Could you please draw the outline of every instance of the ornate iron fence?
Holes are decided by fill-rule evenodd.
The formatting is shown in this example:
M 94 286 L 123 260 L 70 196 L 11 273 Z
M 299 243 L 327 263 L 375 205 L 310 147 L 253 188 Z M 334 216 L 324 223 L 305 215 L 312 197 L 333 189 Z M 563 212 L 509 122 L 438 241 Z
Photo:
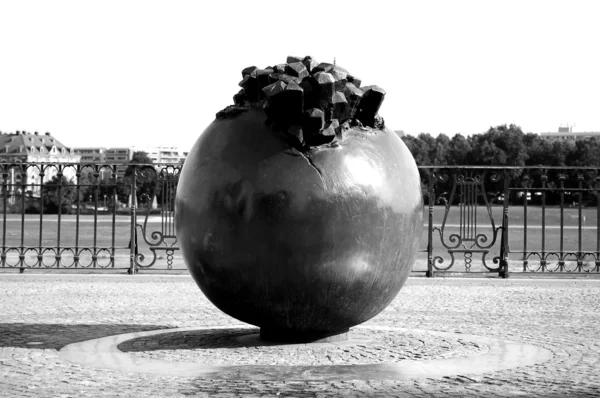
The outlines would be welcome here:
M 598 168 L 508 167 L 425 166 L 420 168 L 425 206 L 424 210 L 425 222 L 420 251 L 413 272 L 432 276 L 458 273 L 493 274 L 507 277 L 512 273 L 600 273 L 600 215 L 598 211 L 600 177 Z M 181 164 L 142 165 L 90 164 L 0 163 L 2 218 L 2 244 L 0 256 L 0 269 L 93 269 L 97 270 L 118 269 L 132 273 L 142 270 L 185 270 L 175 235 L 174 200 Z
M 427 209 L 426 248 L 421 250 L 421 262 L 427 265 L 419 270 L 429 276 L 452 273 L 497 273 L 504 278 L 511 273 L 600 273 L 600 215 L 598 211 L 600 176 L 598 168 L 551 167 L 499 167 L 449 166 L 441 167 L 425 166 L 420 168 L 423 190 Z
M 133 274 L 141 269 L 173 269 L 176 262 L 180 269 L 185 269 L 182 261 L 173 257 L 177 250 L 173 211 L 176 186 L 181 164 L 141 165 L 41 163 L 0 163 L 2 218 L 2 244 L 0 256 L 0 268 L 36 269 L 123 269 Z
M 150 188 L 140 195 L 151 206 L 146 206 L 142 223 L 137 218 L 137 207 L 135 203 L 131 207 L 133 234 L 135 245 L 131 245 L 131 268 L 134 272 L 140 269 L 150 269 L 156 264 L 157 260 L 163 258 L 159 253 L 165 253 L 167 269 L 173 269 L 174 255 L 179 249 L 177 245 L 177 238 L 175 232 L 174 201 L 181 165 L 164 164 L 157 166 L 144 166 L 136 168 L 132 176 L 132 191 L 135 192 L 139 182 L 143 185 L 151 184 Z M 150 252 L 145 254 L 137 249 L 143 241 Z M 156 219 L 154 224 L 149 221 L 154 214 Z M 138 237 L 142 236 L 142 242 Z
M 503 276 L 507 276 L 508 247 L 506 234 L 508 225 L 508 209 L 506 205 L 509 196 L 504 197 L 502 219 L 497 221 L 494 216 L 492 206 L 493 199 L 501 195 L 498 191 L 490 192 L 490 188 L 503 181 L 503 189 L 508 179 L 504 170 L 476 168 L 432 168 L 424 167 L 419 170 L 426 177 L 422 184 L 426 191 L 428 209 L 427 266 L 427 276 L 433 276 L 435 272 L 443 272 L 448 271 L 457 265 L 457 255 L 463 255 L 465 272 L 473 272 L 473 255 L 480 256 L 480 262 L 484 272 L 496 272 Z M 442 204 L 443 214 L 441 222 L 434 222 L 435 204 Z M 450 257 L 449 263 L 442 253 L 434 249 L 437 242 Z M 498 242 L 499 248 L 496 256 L 489 258 Z M 458 217 L 451 214 L 458 211 Z

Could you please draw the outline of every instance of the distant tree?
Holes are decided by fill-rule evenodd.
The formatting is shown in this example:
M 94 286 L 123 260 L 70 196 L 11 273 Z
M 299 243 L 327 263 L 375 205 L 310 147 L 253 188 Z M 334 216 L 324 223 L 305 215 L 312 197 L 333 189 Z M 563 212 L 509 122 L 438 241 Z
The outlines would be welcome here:
M 153 160 L 149 157 L 147 152 L 143 151 L 135 151 L 132 156 L 132 159 L 128 162 L 129 166 L 127 168 L 125 172 L 126 177 L 131 175 L 136 168 L 134 165 L 147 164 L 153 164 Z
M 571 141 L 554 141 L 552 144 L 551 157 L 552 161 L 551 164 L 558 166 L 565 166 L 569 165 L 568 162 L 571 157 L 571 153 L 575 150 L 575 143 Z
M 105 196 L 112 198 L 112 184 L 109 179 L 101 180 L 100 174 L 96 176 L 93 168 L 85 167 L 81 172 L 79 179 L 79 197 L 80 201 L 85 202 L 95 201 L 97 199 L 102 202 L 104 197 Z
M 540 137 L 536 134 L 529 133 L 524 135 L 523 143 L 527 151 L 527 158 L 526 165 L 530 166 L 541 165 L 550 165 L 550 159 L 552 148 L 552 142 L 544 139 Z
M 468 165 L 497 166 L 582 166 L 600 167 L 600 139 L 591 138 L 584 140 L 549 140 L 532 133 L 525 134 L 519 126 L 512 124 L 492 127 L 484 133 L 465 137 L 461 134 L 457 134 L 451 138 L 441 134 L 434 138 L 430 134 L 422 133 L 417 136 L 404 135 L 402 139 L 412 154 L 417 164 L 421 166 Z M 511 174 L 518 174 L 518 170 Z
M 136 173 L 136 197 L 139 205 L 151 202 L 156 185 L 156 170 L 150 165 L 154 163 L 145 151 L 135 151 L 132 156 L 127 168 L 117 190 L 117 198 L 123 203 L 128 203 L 131 190 L 131 185 L 133 181 L 132 177 L 134 172 Z
M 445 165 L 449 164 L 449 158 L 450 138 L 441 132 L 435 139 L 434 147 L 430 149 L 429 153 L 433 165 Z
M 65 177 L 54 176 L 52 179 L 44 184 L 42 194 L 42 201 L 44 208 L 44 212 L 48 214 L 57 214 L 60 207 L 62 215 L 71 213 L 72 205 L 75 201 L 77 194 L 76 186 Z
M 465 165 L 469 164 L 468 160 L 471 150 L 471 144 L 468 139 L 460 134 L 455 134 L 450 140 L 448 145 L 447 162 L 448 165 Z
M 510 126 L 502 125 L 494 128 L 490 128 L 486 133 L 472 136 L 471 144 L 472 148 L 470 159 L 474 165 L 507 166 L 524 166 L 528 156 L 527 149 L 524 144 L 524 135 L 520 127 L 512 124 Z
M 567 156 L 567 162 L 569 166 L 592 167 L 596 167 L 600 166 L 600 140 L 593 138 L 588 138 L 588 139 L 576 141 L 570 152 Z
M 434 137 L 427 133 L 420 133 L 417 137 L 420 143 L 420 149 L 422 153 L 423 158 L 422 160 L 424 163 L 421 164 L 435 165 L 434 164 L 436 152 L 436 142 Z
M 132 156 L 132 158 L 129 163 L 132 164 L 152 164 L 153 160 L 149 157 L 148 153 L 144 151 L 135 151 Z
M 79 177 L 80 195 L 79 197 L 80 201 L 89 201 L 94 189 L 95 180 L 93 174 L 92 170 L 88 168 L 83 168 Z
M 436 141 L 430 134 L 422 133 L 415 137 L 406 135 L 402 138 L 412 154 L 418 166 L 419 165 L 433 165 L 432 154 L 435 158 L 436 150 Z
M 421 145 L 417 137 L 415 137 L 410 135 L 406 135 L 402 137 L 401 137 L 403 141 L 411 153 L 417 164 L 418 165 L 423 165 L 419 156 L 420 146 Z

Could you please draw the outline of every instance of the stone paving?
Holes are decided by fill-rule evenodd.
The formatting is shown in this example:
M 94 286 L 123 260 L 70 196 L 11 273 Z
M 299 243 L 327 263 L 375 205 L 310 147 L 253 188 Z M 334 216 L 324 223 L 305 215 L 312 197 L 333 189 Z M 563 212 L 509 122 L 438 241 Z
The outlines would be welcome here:
M 259 343 L 257 335 L 258 328 L 231 329 L 172 333 L 135 339 L 122 343 L 118 347 L 121 351 L 134 353 L 137 357 L 163 360 L 221 365 L 298 366 L 306 365 L 315 366 L 338 365 L 388 364 L 409 360 L 426 360 L 465 357 L 484 354 L 488 351 L 487 345 L 465 340 L 436 336 L 413 331 L 401 332 L 395 329 L 380 330 L 366 329 L 359 326 L 349 332 L 349 340 L 334 344 L 325 343 L 272 345 Z
M 166 328 L 197 326 L 242 326 L 239 322 L 221 313 L 205 299 L 189 275 L 123 275 L 1 274 L 0 283 L 0 396 L 12 397 L 161 396 L 212 396 L 223 397 L 252 396 L 279 397 L 390 396 L 600 396 L 600 281 L 577 279 L 498 279 L 410 278 L 392 305 L 366 325 L 411 328 L 495 337 L 540 346 L 552 351 L 554 358 L 542 364 L 480 375 L 465 374 L 441 378 L 423 378 L 406 381 L 390 380 L 306 381 L 299 375 L 286 381 L 216 380 L 150 375 L 103 370 L 68 363 L 59 359 L 58 350 L 68 344 L 112 335 Z M 402 340 L 407 350 L 398 350 L 402 343 L 390 348 L 397 359 L 418 355 L 421 347 L 425 357 L 464 350 L 485 350 L 485 347 L 461 347 L 455 341 L 429 341 L 409 333 Z M 198 355 L 176 345 L 195 337 L 187 334 L 187 340 L 172 339 L 163 347 L 157 346 L 155 340 L 149 339 L 128 342 L 121 347 L 137 355 Z M 383 361 L 389 350 L 380 349 L 386 340 L 399 338 L 383 335 L 371 337 L 381 342 L 364 350 L 369 362 Z M 278 355 L 268 353 L 277 365 L 286 366 L 299 359 L 284 350 Z M 331 360 L 350 363 L 343 353 Z

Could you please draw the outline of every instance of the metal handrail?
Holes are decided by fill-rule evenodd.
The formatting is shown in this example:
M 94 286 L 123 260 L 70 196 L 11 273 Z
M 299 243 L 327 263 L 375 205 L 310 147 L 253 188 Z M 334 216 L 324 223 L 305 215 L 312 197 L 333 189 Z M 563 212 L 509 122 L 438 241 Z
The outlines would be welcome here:
M 519 166 L 448 166 L 420 166 L 426 215 L 425 232 L 415 271 L 431 276 L 450 273 L 491 273 L 506 277 L 515 272 L 600 273 L 600 215 L 598 211 L 600 173 L 597 167 Z M 130 273 L 156 269 L 184 269 L 175 233 L 173 200 L 182 164 L 129 164 L 40 163 L 0 162 L 2 221 L 2 244 L 0 254 L 0 269 L 122 269 Z

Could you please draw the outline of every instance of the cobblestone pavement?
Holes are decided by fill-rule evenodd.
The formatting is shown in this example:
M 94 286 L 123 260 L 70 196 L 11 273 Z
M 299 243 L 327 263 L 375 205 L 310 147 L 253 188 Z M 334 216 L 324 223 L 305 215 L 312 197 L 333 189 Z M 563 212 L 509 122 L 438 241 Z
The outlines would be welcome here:
M 409 381 L 304 381 L 300 378 L 287 381 L 211 380 L 124 373 L 70 364 L 59 360 L 57 350 L 68 344 L 118 334 L 176 327 L 241 325 L 237 321 L 221 313 L 205 299 L 189 275 L 170 276 L 3 274 L 0 280 L 0 396 L 86 397 L 107 396 L 214 396 L 222 397 L 255 396 L 275 397 L 394 396 L 600 396 L 600 342 L 597 337 L 600 329 L 600 280 L 473 279 L 411 278 L 393 303 L 383 313 L 366 324 L 462 333 L 502 338 L 536 345 L 552 350 L 554 357 L 542 364 L 475 376 L 466 374 L 455 377 L 417 379 Z M 136 345 L 132 343 L 128 349 L 135 351 Z M 285 366 L 279 357 L 276 363 Z
M 220 365 L 244 365 L 309 366 L 376 364 L 390 364 L 408 360 L 426 360 L 465 357 L 484 354 L 490 349 L 487 345 L 457 338 L 447 338 L 415 331 L 401 332 L 396 329 L 376 330 L 358 326 L 349 331 L 349 341 L 333 344 L 315 344 L 258 345 L 257 328 L 231 329 L 219 329 L 172 333 L 135 339 L 122 343 L 117 347 L 124 352 L 131 352 L 142 358 Z

